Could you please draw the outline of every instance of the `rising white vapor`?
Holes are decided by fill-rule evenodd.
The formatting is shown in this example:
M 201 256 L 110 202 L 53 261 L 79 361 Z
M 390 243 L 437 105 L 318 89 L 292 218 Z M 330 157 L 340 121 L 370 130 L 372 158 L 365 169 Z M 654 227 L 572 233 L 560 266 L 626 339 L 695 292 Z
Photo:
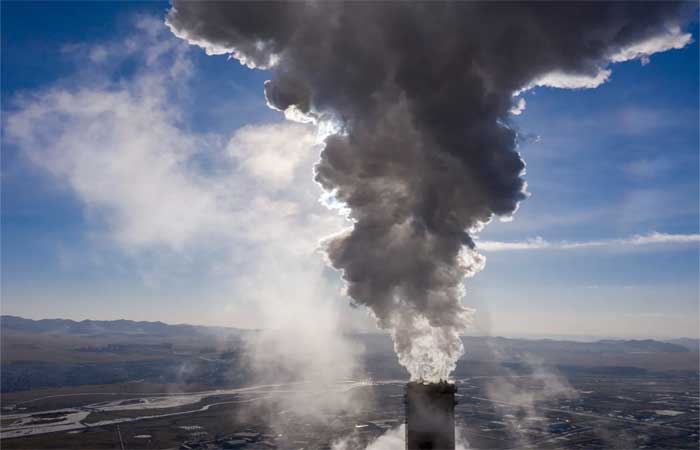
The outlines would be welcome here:
M 561 250 L 574 249 L 597 248 L 636 247 L 660 244 L 695 244 L 700 243 L 700 234 L 672 234 L 654 232 L 644 235 L 635 235 L 629 238 L 573 242 L 567 241 L 551 242 L 547 241 L 540 237 L 524 241 L 513 241 L 509 242 L 493 241 L 476 241 L 478 249 L 488 252 L 508 251 L 531 250 Z
M 310 176 L 318 151 L 315 132 L 312 126 L 286 122 L 249 125 L 221 137 L 195 133 L 183 119 L 188 96 L 193 95 L 185 81 L 189 75 L 183 68 L 191 67 L 188 45 L 170 35 L 160 20 L 142 20 L 125 40 L 82 49 L 76 57 L 90 75 L 90 80 L 67 87 L 58 85 L 30 93 L 16 102 L 15 109 L 4 116 L 4 135 L 32 165 L 48 174 L 53 185 L 68 188 L 83 207 L 89 223 L 87 233 L 95 233 L 111 246 L 103 251 L 124 255 L 137 267 L 152 254 L 165 255 L 148 269 L 167 280 L 181 272 L 202 271 L 208 278 L 197 287 L 216 294 L 189 299 L 200 310 L 196 322 L 209 315 L 218 323 L 263 329 L 249 345 L 249 369 L 261 380 L 284 377 L 310 382 L 308 394 L 314 401 L 290 399 L 286 408 L 308 415 L 352 406 L 326 393 L 312 390 L 354 376 L 358 350 L 343 334 L 357 318 L 345 303 L 337 302 L 338 283 L 325 277 L 326 266 L 316 254 L 319 238 L 342 226 L 343 218 L 328 214 L 318 202 L 318 188 Z M 115 82 L 118 62 L 126 60 L 139 68 L 133 75 Z M 162 308 L 155 308 L 151 320 L 162 320 Z M 215 161 L 213 170 L 201 161 Z
M 316 137 L 313 127 L 287 122 L 249 125 L 233 131 L 229 137 L 193 133 L 182 121 L 189 71 L 183 69 L 191 66 L 188 46 L 169 35 L 160 20 L 142 18 L 136 22 L 134 33 L 124 40 L 81 49 L 82 63 L 98 75 L 76 87 L 52 86 L 17 99 L 15 109 L 5 115 L 4 131 L 8 142 L 18 147 L 24 157 L 72 191 L 83 205 L 87 214 L 107 226 L 99 233 L 125 251 L 132 252 L 157 247 L 185 254 L 214 240 L 266 243 L 277 240 L 291 229 L 295 230 L 294 248 L 309 254 L 318 247 L 318 234 L 328 233 L 343 220 L 332 216 L 318 216 L 324 210 L 316 204 L 316 185 L 308 179 L 315 156 Z M 113 60 L 136 62 L 140 68 L 127 82 L 108 83 L 116 68 L 102 66 Z M 207 169 L 200 164 L 202 160 L 216 160 L 216 170 Z M 94 57 L 109 52 L 109 58 Z

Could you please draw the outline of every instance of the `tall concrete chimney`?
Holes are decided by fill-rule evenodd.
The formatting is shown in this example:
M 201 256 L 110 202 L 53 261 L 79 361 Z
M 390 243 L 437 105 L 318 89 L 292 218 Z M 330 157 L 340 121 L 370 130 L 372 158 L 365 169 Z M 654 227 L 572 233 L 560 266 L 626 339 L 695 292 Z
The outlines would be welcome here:
M 406 385 L 405 403 L 406 411 L 406 450 L 455 450 L 455 423 L 454 414 L 456 385 L 446 382 L 433 383 L 411 382 Z

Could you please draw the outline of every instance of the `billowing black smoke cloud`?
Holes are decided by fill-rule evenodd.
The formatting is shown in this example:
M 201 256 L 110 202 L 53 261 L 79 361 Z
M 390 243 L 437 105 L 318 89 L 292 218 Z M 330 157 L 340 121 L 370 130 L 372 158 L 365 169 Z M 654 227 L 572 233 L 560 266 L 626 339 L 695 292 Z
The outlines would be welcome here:
M 475 250 L 471 234 L 495 216 L 509 217 L 525 197 L 524 164 L 516 150 L 516 133 L 508 126 L 514 93 L 539 84 L 560 87 L 592 87 L 607 79 L 606 65 L 685 45 L 690 37 L 680 33 L 681 22 L 688 16 L 690 4 L 634 2 L 450 3 L 230 2 L 187 2 L 175 0 L 166 21 L 176 35 L 217 54 L 229 53 L 248 66 L 271 69 L 271 80 L 264 85 L 269 106 L 285 112 L 289 118 L 333 125 L 316 168 L 315 178 L 337 203 L 349 209 L 353 228 L 327 240 L 327 255 L 333 267 L 341 270 L 351 299 L 370 308 L 383 328 L 391 330 L 399 357 L 414 379 L 446 379 L 463 351 L 459 336 L 468 322 L 471 311 L 461 305 L 463 279 L 480 269 L 484 260 Z

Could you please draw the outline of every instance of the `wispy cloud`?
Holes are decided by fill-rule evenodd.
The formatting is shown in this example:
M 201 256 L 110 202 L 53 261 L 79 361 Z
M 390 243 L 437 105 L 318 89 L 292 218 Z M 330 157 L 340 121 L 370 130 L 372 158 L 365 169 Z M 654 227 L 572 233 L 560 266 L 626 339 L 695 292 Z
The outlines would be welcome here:
M 509 242 L 493 241 L 477 241 L 477 248 L 487 252 L 525 250 L 565 250 L 574 249 L 597 248 L 634 247 L 662 244 L 696 244 L 700 242 L 700 234 L 672 234 L 653 232 L 652 233 L 641 235 L 635 235 L 629 238 L 585 241 L 567 241 L 549 242 L 540 237 L 523 241 L 513 241 Z
M 658 158 L 648 159 L 645 158 L 641 159 L 637 159 L 623 165 L 622 169 L 625 175 L 633 180 L 646 181 L 656 178 L 666 173 L 674 168 L 674 162 L 665 158 Z

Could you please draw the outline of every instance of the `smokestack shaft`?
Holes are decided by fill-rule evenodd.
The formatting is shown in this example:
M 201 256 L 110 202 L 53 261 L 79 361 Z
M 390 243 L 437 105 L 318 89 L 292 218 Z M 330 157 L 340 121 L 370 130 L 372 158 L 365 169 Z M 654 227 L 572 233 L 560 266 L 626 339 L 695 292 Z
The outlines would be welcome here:
M 409 382 L 406 386 L 405 404 L 406 408 L 406 450 L 455 450 L 455 424 L 454 413 L 456 386 L 448 382 L 431 383 Z

